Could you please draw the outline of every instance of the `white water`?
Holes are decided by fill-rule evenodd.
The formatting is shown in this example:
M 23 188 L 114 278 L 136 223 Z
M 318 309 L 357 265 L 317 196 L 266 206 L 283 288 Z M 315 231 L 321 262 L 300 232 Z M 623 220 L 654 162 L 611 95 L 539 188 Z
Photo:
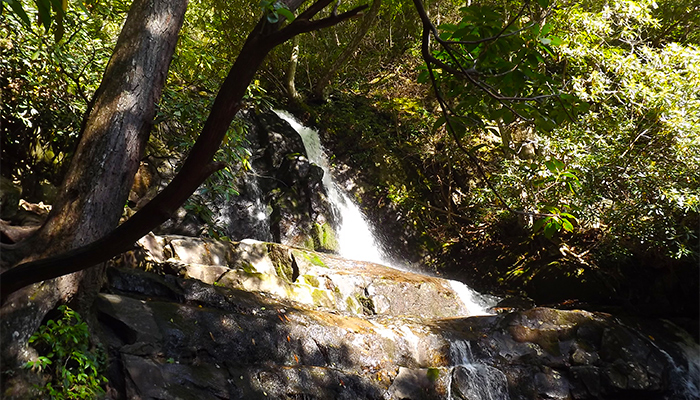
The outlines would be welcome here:
M 700 346 L 691 339 L 686 343 L 679 344 L 688 362 L 687 369 L 685 372 L 682 368 L 677 367 L 680 377 L 681 388 L 678 391 L 681 399 L 687 400 L 700 399 Z
M 280 110 L 275 110 L 276 114 L 290 124 L 300 135 L 306 149 L 309 161 L 317 165 L 323 169 L 323 183 L 340 224 L 335 228 L 339 245 L 339 253 L 342 257 L 353 260 L 373 262 L 406 272 L 407 268 L 403 268 L 382 251 L 379 244 L 370 227 L 370 223 L 365 217 L 357 205 L 335 182 L 332 177 L 328 160 L 318 134 L 316 130 L 302 125 L 288 112 Z M 450 280 L 451 287 L 458 296 L 466 309 L 469 316 L 494 314 L 487 310 L 497 303 L 498 299 L 481 295 L 471 289 L 461 282 Z
M 373 262 L 389 266 L 393 264 L 389 257 L 381 251 L 378 242 L 372 232 L 368 222 L 357 205 L 352 201 L 348 195 L 341 190 L 332 178 L 328 161 L 317 131 L 302 125 L 290 114 L 286 111 L 276 110 L 277 115 L 289 123 L 300 135 L 304 143 L 309 161 L 317 165 L 323 169 L 323 184 L 327 191 L 329 199 L 340 222 L 336 233 L 339 244 L 339 254 L 344 258 L 356 260 Z
M 497 297 L 482 295 L 470 288 L 462 282 L 453 280 L 448 280 L 452 289 L 458 296 L 468 311 L 468 316 L 474 316 L 493 315 L 494 313 L 489 310 L 496 306 L 499 300 Z
M 459 398 L 464 398 L 476 400 L 509 400 L 506 377 L 501 371 L 493 367 L 474 361 L 471 349 L 470 342 L 463 340 L 450 342 L 450 354 L 452 362 L 455 366 L 451 372 L 447 388 L 448 392 L 447 400 L 453 400 L 455 397 L 452 391 L 459 391 Z M 463 375 L 459 378 L 459 382 L 453 386 L 456 374 Z

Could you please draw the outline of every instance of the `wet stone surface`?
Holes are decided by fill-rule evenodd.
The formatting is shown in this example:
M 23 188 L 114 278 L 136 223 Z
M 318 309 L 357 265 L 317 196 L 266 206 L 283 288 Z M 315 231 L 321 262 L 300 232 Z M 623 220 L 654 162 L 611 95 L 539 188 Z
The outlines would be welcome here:
M 348 261 L 329 255 L 260 242 L 221 243 L 192 238 L 150 236 L 143 239 L 138 250 L 124 257 L 108 271 L 109 284 L 96 303 L 103 339 L 110 355 L 109 379 L 113 398 L 170 399 L 601 399 L 635 398 L 676 399 L 697 394 L 688 388 L 700 384 L 689 370 L 700 360 L 698 348 L 682 330 L 665 321 L 626 320 L 608 314 L 538 308 L 498 315 L 471 317 L 449 285 L 441 279 L 388 269 L 374 264 Z

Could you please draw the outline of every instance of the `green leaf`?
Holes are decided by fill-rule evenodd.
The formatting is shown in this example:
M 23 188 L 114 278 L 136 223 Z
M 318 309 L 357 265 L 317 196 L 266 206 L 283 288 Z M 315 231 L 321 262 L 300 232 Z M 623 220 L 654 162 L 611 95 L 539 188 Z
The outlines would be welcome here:
M 546 238 L 550 239 L 560 230 L 561 226 L 558 221 L 556 221 L 553 217 L 548 224 L 544 227 L 544 234 Z
M 417 78 L 417 82 L 422 84 L 428 82 L 429 77 L 429 73 L 427 69 L 423 69 L 419 74 Z
M 569 219 L 575 221 L 576 219 L 576 217 L 571 214 L 567 213 L 560 213 L 559 215 L 564 218 Z
M 442 127 L 446 123 L 446 119 L 444 115 L 437 119 L 433 125 L 432 130 L 435 131 Z
M 65 14 L 65 10 L 67 6 L 67 0 L 51 0 L 52 9 L 55 14 L 54 41 L 58 43 L 62 38 L 64 34 L 64 28 L 63 21 Z
M 533 232 L 535 232 L 535 233 L 539 231 L 551 217 L 546 217 L 548 218 L 544 218 L 536 220 L 533 225 Z
M 40 24 L 41 22 L 44 26 L 47 33 L 50 28 L 52 20 L 51 15 L 51 0 L 36 0 L 37 9 L 38 9 Z
M 563 42 L 563 40 L 556 36 L 552 35 L 547 38 L 549 40 L 549 44 L 552 46 L 560 46 Z
M 19 0 L 9 0 L 7 2 L 16 15 L 20 18 L 25 25 L 29 28 L 31 27 L 31 23 L 29 18 L 28 16 L 22 7 L 22 6 Z
M 573 230 L 573 225 L 569 220 L 564 218 L 563 220 L 562 218 L 562 225 L 563 229 L 569 232 L 572 232 Z
M 553 30 L 553 25 L 549 23 L 547 23 L 541 28 L 540 33 L 542 36 L 546 35 Z M 547 6 L 542 6 L 545 7 Z
M 566 172 L 562 172 L 560 176 L 567 178 L 569 178 L 578 182 L 579 180 L 577 176 L 573 173 L 569 171 L 564 171 Z
M 292 22 L 295 18 L 295 16 L 291 11 L 284 7 L 281 7 L 276 9 L 277 12 L 284 17 L 285 17 L 288 22 Z

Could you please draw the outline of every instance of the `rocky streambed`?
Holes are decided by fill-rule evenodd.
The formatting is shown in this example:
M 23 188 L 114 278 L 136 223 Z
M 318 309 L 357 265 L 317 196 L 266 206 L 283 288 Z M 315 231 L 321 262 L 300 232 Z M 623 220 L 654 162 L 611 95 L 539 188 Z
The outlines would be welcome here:
M 95 304 L 110 357 L 109 371 L 110 395 L 115 398 L 164 399 L 676 399 L 698 399 L 700 348 L 683 330 L 664 320 L 622 319 L 609 314 L 537 308 L 477 316 L 478 307 L 468 299 L 463 299 L 447 280 L 270 243 L 247 241 L 236 243 L 182 237 L 149 235 L 141 240 L 138 247 L 115 261 L 108 271 L 108 282 Z

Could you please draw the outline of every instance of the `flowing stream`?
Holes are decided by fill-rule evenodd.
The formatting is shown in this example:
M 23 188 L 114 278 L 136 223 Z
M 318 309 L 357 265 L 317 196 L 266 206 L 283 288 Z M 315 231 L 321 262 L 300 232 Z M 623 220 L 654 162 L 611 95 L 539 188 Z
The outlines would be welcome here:
M 382 250 L 379 242 L 373 233 L 371 225 L 358 206 L 339 186 L 333 179 L 327 156 L 320 140 L 318 132 L 314 129 L 304 126 L 289 113 L 281 110 L 275 110 L 278 116 L 288 122 L 300 135 L 304 144 L 309 161 L 324 169 L 323 182 L 327 192 L 337 220 L 340 221 L 336 229 L 337 238 L 339 243 L 339 253 L 342 257 L 353 260 L 373 262 L 404 271 L 409 270 L 393 260 Z M 451 287 L 457 293 L 468 312 L 469 316 L 493 314 L 487 310 L 494 306 L 498 299 L 479 294 L 461 282 L 450 280 Z M 410 271 L 420 273 L 420 271 Z
M 277 114 L 291 125 L 300 135 L 304 144 L 309 161 L 317 165 L 323 169 L 323 183 L 333 207 L 333 211 L 340 222 L 336 228 L 336 232 L 339 245 L 339 254 L 344 258 L 356 260 L 373 262 L 399 269 L 391 259 L 381 249 L 380 245 L 372 231 L 369 223 L 355 202 L 344 192 L 340 188 L 337 183 L 333 180 L 328 160 L 318 134 L 316 130 L 302 125 L 289 112 L 277 110 Z
M 504 373 L 495 368 L 475 361 L 471 349 L 470 342 L 462 340 L 459 340 L 450 342 L 450 354 L 452 361 L 455 366 L 452 371 L 448 385 L 447 399 L 502 400 L 509 400 L 506 377 Z

